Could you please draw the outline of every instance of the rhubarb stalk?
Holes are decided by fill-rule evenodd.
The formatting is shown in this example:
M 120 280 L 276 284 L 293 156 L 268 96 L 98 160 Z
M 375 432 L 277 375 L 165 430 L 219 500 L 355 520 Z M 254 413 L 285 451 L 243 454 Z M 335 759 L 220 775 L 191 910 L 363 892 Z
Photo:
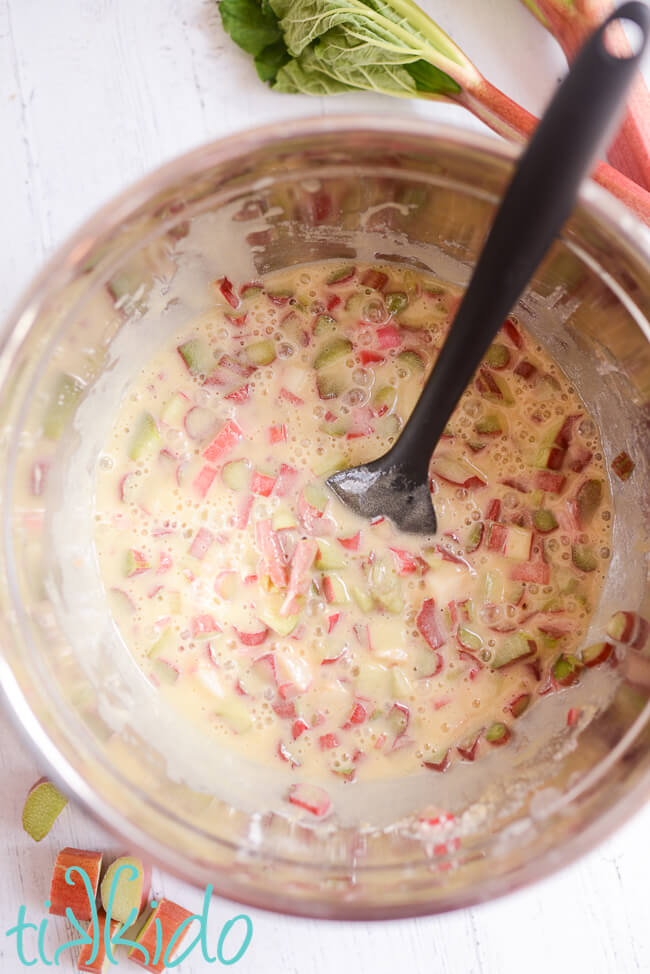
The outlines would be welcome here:
M 645 189 L 650 191 L 650 93 L 643 79 L 640 75 L 636 80 L 628 97 L 627 110 L 618 132 L 607 151 L 608 159 L 616 169 Z M 535 0 L 523 0 L 531 11 L 556 38 L 569 62 L 573 61 L 580 48 L 592 33 L 614 10 L 611 0 Z M 621 24 L 615 21 L 612 25 L 610 38 L 614 53 L 620 56 L 629 56 L 631 48 Z
M 225 30 L 241 48 L 254 56 L 259 75 L 279 92 L 325 95 L 354 90 L 368 90 L 398 96 L 443 100 L 464 106 L 495 131 L 510 140 L 527 141 L 538 122 L 536 118 L 485 79 L 464 53 L 413 0 L 248 0 L 220 0 L 220 13 Z M 650 192 L 604 162 L 594 168 L 593 178 L 650 225 Z M 554 8 L 561 0 L 525 0 L 543 21 L 547 7 Z M 597 0 L 601 10 L 609 0 Z M 642 128 L 638 128 L 638 141 L 642 141 Z

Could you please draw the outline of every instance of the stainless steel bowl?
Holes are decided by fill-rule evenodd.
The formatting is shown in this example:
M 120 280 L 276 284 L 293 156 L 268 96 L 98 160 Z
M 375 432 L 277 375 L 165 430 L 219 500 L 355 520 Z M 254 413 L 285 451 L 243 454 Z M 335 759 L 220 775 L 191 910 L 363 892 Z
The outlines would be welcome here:
M 561 726 L 566 697 L 541 708 L 546 733 L 529 726 L 528 743 L 482 775 L 462 769 L 459 788 L 443 775 L 431 783 L 430 802 L 455 814 L 458 842 L 443 848 L 420 826 L 359 830 L 353 823 L 316 831 L 285 819 L 278 807 L 258 808 L 251 779 L 235 800 L 217 775 L 199 787 L 194 773 L 204 756 L 188 752 L 186 740 L 170 747 L 151 719 L 166 721 L 120 645 L 105 605 L 92 546 L 93 471 L 115 400 L 172 316 L 165 297 L 182 267 L 195 266 L 202 275 L 259 274 L 287 265 L 335 257 L 379 257 L 431 268 L 462 283 L 474 262 L 513 165 L 515 150 L 501 142 L 415 120 L 350 117 L 300 121 L 247 132 L 204 147 L 163 168 L 127 191 L 86 224 L 41 273 L 4 327 L 0 365 L 2 527 L 0 676 L 9 707 L 39 753 L 68 791 L 133 848 L 138 848 L 180 876 L 244 903 L 290 913 L 333 918 L 386 918 L 439 912 L 487 900 L 542 877 L 590 848 L 639 807 L 650 790 L 649 664 L 639 653 L 577 690 L 587 719 L 576 729 Z M 615 608 L 648 611 L 648 425 L 650 397 L 650 233 L 599 187 L 587 183 L 572 218 L 522 300 L 521 316 L 561 363 L 601 422 L 607 460 L 624 448 L 637 460 L 633 476 L 624 483 L 614 478 L 614 554 L 596 626 Z

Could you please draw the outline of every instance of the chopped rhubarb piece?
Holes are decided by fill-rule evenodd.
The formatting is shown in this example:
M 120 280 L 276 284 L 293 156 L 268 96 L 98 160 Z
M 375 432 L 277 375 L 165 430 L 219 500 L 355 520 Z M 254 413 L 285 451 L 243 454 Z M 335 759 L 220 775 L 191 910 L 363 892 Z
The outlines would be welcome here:
M 224 276 L 224 277 L 215 281 L 215 285 L 229 305 L 235 309 L 239 307 L 240 301 L 235 292 L 232 284 L 228 278 Z
M 192 617 L 191 624 L 192 636 L 197 637 L 214 634 L 222 631 L 211 614 L 202 614 Z
M 169 899 L 161 899 L 156 905 L 135 939 L 136 943 L 129 951 L 128 956 L 130 960 L 156 974 L 162 974 L 165 968 L 165 959 L 172 961 L 180 949 L 189 930 L 189 924 L 186 923 L 194 914 Z M 170 958 L 166 955 L 173 937 L 174 945 Z M 174 936 L 183 923 L 185 925 L 181 936 Z M 149 960 L 145 963 L 144 954 L 137 947 L 143 947 Z
M 309 730 L 309 724 L 302 718 L 297 718 L 292 725 L 292 736 L 294 740 L 298 739 L 305 731 Z
M 280 399 L 283 399 L 293 406 L 299 407 L 304 405 L 304 399 L 296 395 L 289 390 L 284 387 L 280 389 L 279 396 Z
M 256 631 L 249 632 L 243 631 L 235 627 L 233 627 L 240 641 L 247 646 L 257 646 L 262 644 L 267 637 L 269 631 L 268 627 L 264 627 Z
M 92 917 L 92 909 L 86 888 L 86 876 L 88 881 L 93 900 L 97 893 L 103 855 L 99 852 L 66 847 L 57 856 L 52 876 L 49 895 L 50 906 L 49 913 L 54 915 L 65 916 L 69 907 L 78 922 L 90 921 Z
M 249 520 L 251 510 L 254 500 L 253 494 L 251 493 L 244 498 L 241 502 L 234 520 L 234 524 L 236 528 L 243 530 L 246 528 Z
M 290 803 L 304 809 L 317 817 L 322 818 L 328 813 L 331 807 L 331 801 L 329 796 L 325 790 L 318 786 L 306 783 L 299 783 L 291 786 L 288 793 L 287 798 Z
M 125 575 L 128 577 L 139 575 L 149 570 L 150 566 L 146 556 L 141 552 L 132 548 L 127 551 L 125 562 Z
M 589 526 L 597 510 L 601 503 L 603 495 L 603 486 L 601 480 L 592 478 L 584 481 L 578 490 L 576 497 L 576 509 L 581 527 Z
M 482 396 L 490 400 L 497 401 L 501 401 L 504 397 L 502 389 L 488 369 L 481 368 L 475 382 L 477 389 Z
M 572 547 L 572 561 L 576 568 L 586 573 L 594 572 L 598 566 L 598 559 L 589 546 L 582 544 L 574 544 Z
M 351 266 L 346 266 L 331 273 L 326 282 L 328 286 L 332 287 L 338 285 L 349 283 L 353 278 L 355 274 L 356 268 L 350 265 Z
M 53 783 L 46 778 L 40 778 L 29 791 L 22 811 L 22 825 L 24 830 L 34 841 L 39 842 L 48 835 L 54 823 L 67 804 L 67 799 L 56 787 Z
M 523 338 L 515 323 L 511 318 L 507 318 L 502 326 L 505 333 L 515 347 L 519 349 L 523 348 Z
M 575 426 L 582 418 L 582 414 L 571 414 L 565 418 L 558 432 L 555 437 L 554 444 L 564 450 L 568 449 L 571 443 Z
M 385 357 L 380 353 L 366 349 L 362 349 L 359 353 L 359 359 L 362 366 L 366 366 L 370 364 L 376 364 L 385 362 Z
M 353 710 L 347 722 L 352 725 L 359 725 L 364 723 L 368 716 L 366 708 L 360 702 L 356 702 L 353 708 Z
M 151 869 L 145 866 L 139 858 L 124 856 L 113 860 L 101 882 L 101 902 L 106 913 L 111 906 L 111 918 L 122 924 L 131 925 L 140 914 L 146 903 L 149 894 L 151 877 Z
M 474 739 L 463 743 L 456 748 L 457 752 L 464 761 L 471 762 L 475 760 L 480 739 L 482 735 L 482 730 Z
M 448 767 L 450 763 L 450 753 L 448 748 L 447 750 L 438 755 L 434 755 L 435 760 L 429 760 L 423 761 L 423 766 L 430 770 L 440 772 L 444 772 Z
M 607 634 L 617 642 L 625 644 L 632 643 L 637 632 L 640 617 L 635 612 L 625 611 L 620 611 L 613 614 L 607 625 L 606 630 Z
M 386 325 L 377 329 L 377 338 L 379 343 L 379 347 L 384 350 L 399 347 L 403 341 L 399 329 L 393 325 Z
M 548 470 L 540 470 L 536 472 L 534 480 L 534 488 L 542 491 L 559 494 L 565 485 L 566 477 L 559 473 Z
M 444 644 L 445 640 L 441 633 L 437 622 L 435 608 L 435 600 L 430 598 L 424 601 L 417 617 L 416 624 L 419 631 L 432 650 L 436 650 Z
M 86 932 L 92 943 L 86 943 L 82 946 L 77 963 L 77 970 L 83 974 L 106 974 L 111 967 L 106 950 L 106 916 L 103 910 L 98 910 L 97 917 L 97 935 L 95 936 L 93 921 L 89 922 Z M 120 922 L 116 919 L 111 919 L 109 930 L 109 939 L 113 938 L 120 926 Z
M 570 727 L 576 726 L 579 720 L 581 713 L 581 709 L 574 707 L 569 709 L 567 716 L 567 726 Z
M 489 526 L 488 542 L 487 545 L 489 550 L 500 552 L 504 552 L 507 538 L 508 536 L 508 526 L 494 523 Z
M 635 463 L 625 451 L 621 451 L 613 460 L 611 464 L 612 469 L 622 482 L 629 479 L 635 467 Z
M 446 482 L 466 488 L 479 487 L 485 487 L 486 483 L 479 471 L 467 461 L 456 460 L 449 457 L 434 457 L 431 466 L 432 475 Z
M 269 428 L 269 442 L 273 445 L 282 442 L 286 442 L 288 438 L 287 428 L 285 423 L 271 425 Z
M 361 282 L 362 286 L 370 288 L 374 290 L 380 291 L 384 288 L 388 281 L 388 277 L 386 274 L 375 269 L 369 269 L 364 272 L 361 278 Z
M 193 488 L 201 498 L 205 498 L 213 482 L 217 475 L 217 469 L 206 464 L 201 469 L 195 478 L 193 484 Z
M 255 471 L 253 474 L 251 484 L 251 490 L 253 494 L 257 494 L 266 497 L 270 496 L 276 483 L 276 478 Z
M 390 547 L 389 549 L 392 553 L 394 557 L 397 570 L 399 575 L 403 576 L 412 574 L 422 569 L 422 567 L 426 568 L 427 566 L 423 559 L 403 549 Z
M 537 531 L 541 533 L 549 533 L 557 529 L 558 523 L 552 511 L 545 509 L 539 509 L 533 512 L 533 523 Z
M 487 508 L 485 516 L 486 520 L 493 521 L 498 521 L 500 516 L 501 508 L 501 501 L 498 499 L 493 499 L 489 504 Z
M 511 733 L 507 725 L 502 722 L 493 722 L 488 728 L 485 734 L 485 738 L 487 742 L 494 746 L 500 746 L 506 743 L 511 738 Z
M 354 535 L 346 538 L 339 538 L 337 539 L 340 545 L 342 545 L 345 549 L 353 551 L 357 551 L 359 547 L 360 539 L 360 532 L 358 532 Z
M 499 343 L 494 343 L 489 346 L 485 355 L 486 364 L 491 368 L 496 369 L 503 369 L 509 364 L 510 358 L 510 352 L 506 346 Z
M 561 654 L 554 663 L 551 669 L 551 674 L 554 682 L 562 686 L 569 686 L 577 682 L 581 670 L 583 665 L 577 657 L 569 654 Z
M 225 399 L 239 403 L 247 401 L 250 395 L 250 384 L 245 384 L 225 395 Z
M 484 533 L 484 522 L 476 522 L 469 530 L 465 544 L 465 549 L 467 553 L 471 553 L 477 550 L 480 546 L 482 542 Z
M 308 592 L 312 580 L 311 569 L 318 551 L 318 544 L 315 539 L 300 539 L 297 544 L 292 558 L 286 599 L 280 610 L 280 614 L 284 616 L 295 614 L 295 600 Z
M 319 746 L 321 750 L 326 750 L 335 748 L 339 746 L 339 742 L 335 734 L 332 733 L 329 733 L 319 736 Z
M 275 701 L 272 705 L 273 710 L 277 716 L 283 719 L 294 719 L 296 716 L 296 712 L 295 703 L 291 700 L 284 700 L 280 699 Z
M 212 463 L 220 459 L 229 452 L 244 435 L 242 430 L 233 420 L 229 420 L 209 446 L 203 452 L 203 457 Z
M 189 549 L 189 554 L 199 560 L 203 559 L 209 550 L 214 541 L 214 534 L 209 530 L 202 527 L 198 531 Z
M 289 465 L 284 463 L 280 465 L 274 488 L 274 495 L 278 497 L 283 497 L 289 495 L 293 491 L 298 473 L 296 469 Z
M 329 635 L 332 632 L 339 620 L 341 616 L 341 612 L 337 612 L 332 614 L 328 618 L 328 626 L 327 631 Z
M 582 472 L 591 461 L 594 453 L 578 443 L 572 443 L 566 455 L 566 464 L 570 470 L 577 473 Z
M 531 698 L 531 694 L 519 694 L 510 704 L 507 709 L 508 709 L 514 718 L 518 718 L 526 711 L 530 704 Z
M 582 664 L 587 667 L 592 667 L 600 664 L 609 659 L 613 651 L 613 647 L 611 643 L 607 642 L 601 642 L 590 645 L 582 650 L 580 656 Z
M 522 359 L 513 370 L 515 374 L 526 380 L 532 379 L 537 374 L 537 368 L 532 363 L 525 359 Z
M 550 566 L 541 558 L 535 561 L 528 561 L 520 562 L 513 566 L 510 576 L 513 581 L 529 582 L 541 585 L 548 585 L 550 580 Z
M 279 588 L 286 588 L 288 581 L 287 568 L 285 563 L 283 549 L 277 534 L 272 528 L 271 518 L 256 521 L 255 529 L 257 546 L 263 559 L 265 571 L 269 576 L 274 585 Z

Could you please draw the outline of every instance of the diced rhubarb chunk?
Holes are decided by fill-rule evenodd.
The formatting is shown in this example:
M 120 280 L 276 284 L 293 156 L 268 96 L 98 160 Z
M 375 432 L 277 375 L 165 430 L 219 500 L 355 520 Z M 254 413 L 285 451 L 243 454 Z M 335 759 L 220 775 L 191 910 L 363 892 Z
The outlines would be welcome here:
M 276 478 L 254 471 L 251 482 L 251 489 L 252 493 L 267 497 L 272 493 L 276 482 Z
M 566 477 L 562 474 L 548 470 L 540 470 L 536 472 L 534 480 L 534 487 L 545 492 L 555 493 L 560 494 L 566 482 Z
M 419 631 L 432 650 L 436 650 L 444 644 L 445 640 L 441 632 L 437 622 L 434 599 L 430 598 L 423 602 L 420 612 L 417 617 L 416 624 Z
M 214 540 L 214 534 L 209 530 L 204 527 L 200 528 L 195 536 L 189 549 L 189 554 L 199 560 L 204 558 L 211 546 Z
M 269 428 L 269 440 L 272 445 L 282 442 L 286 442 L 288 438 L 287 429 L 286 425 L 283 423 L 271 425 Z
M 235 309 L 239 307 L 240 301 L 236 293 L 230 280 L 224 276 L 224 277 L 215 281 L 215 285 L 229 305 Z
M 209 446 L 203 451 L 203 455 L 206 460 L 213 462 L 219 460 L 229 452 L 244 435 L 243 431 L 234 420 L 229 420 Z
M 81 922 L 92 920 L 92 912 L 86 889 L 85 877 L 87 877 L 92 895 L 96 896 L 99 883 L 103 854 L 99 852 L 66 847 L 57 856 L 52 876 L 49 897 L 50 903 L 49 914 L 65 916 L 67 908 L 71 909 L 76 919 Z
M 287 797 L 290 803 L 304 809 L 317 817 L 322 818 L 331 810 L 331 799 L 325 790 L 318 786 L 307 783 L 297 783 L 290 787 Z
M 157 904 L 136 937 L 136 944 L 145 948 L 149 960 L 145 963 L 143 954 L 135 945 L 128 952 L 128 959 L 156 974 L 162 974 L 165 968 L 165 959 L 171 940 L 175 938 L 174 948 L 169 959 L 173 960 L 180 950 L 189 930 L 189 924 L 185 925 L 181 937 L 175 936 L 177 930 L 194 914 L 169 899 L 161 899 Z
M 625 481 L 630 477 L 634 470 L 635 464 L 626 451 L 622 451 L 614 458 L 611 464 L 612 469 L 616 474 L 620 480 Z
M 217 475 L 217 469 L 206 464 L 201 469 L 195 478 L 193 484 L 193 488 L 199 496 L 204 500 Z
M 388 276 L 384 273 L 375 269 L 368 269 L 363 274 L 361 278 L 361 284 L 365 287 L 380 291 L 384 288 L 388 281 Z
M 628 644 L 632 643 L 636 635 L 639 623 L 639 617 L 637 613 L 629 611 L 618 611 L 610 619 L 607 625 L 606 630 L 608 635 L 617 642 Z

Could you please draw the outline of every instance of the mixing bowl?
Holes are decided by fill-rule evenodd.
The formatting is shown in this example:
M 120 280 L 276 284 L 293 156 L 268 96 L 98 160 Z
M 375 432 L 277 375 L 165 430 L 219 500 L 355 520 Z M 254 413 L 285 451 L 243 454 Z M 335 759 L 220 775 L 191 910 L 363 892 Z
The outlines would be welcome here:
M 548 698 L 523 719 L 520 747 L 421 781 L 416 800 L 430 809 L 422 819 L 410 817 L 403 787 L 390 785 L 372 795 L 373 813 L 332 819 L 316 829 L 284 816 L 281 803 L 264 798 L 264 774 L 221 754 L 207 754 L 190 728 L 178 728 L 123 646 L 108 610 L 92 542 L 94 472 L 128 381 L 166 335 L 203 307 L 211 280 L 224 275 L 242 281 L 285 266 L 339 257 L 405 262 L 461 284 L 466 281 L 512 169 L 515 150 L 502 142 L 414 120 L 344 117 L 278 124 L 210 144 L 166 166 L 123 194 L 91 220 L 48 264 L 4 327 L 0 360 L 2 559 L 0 570 L 0 674 L 8 706 L 57 781 L 127 843 L 179 875 L 243 903 L 291 913 L 334 918 L 382 918 L 434 913 L 483 901 L 538 879 L 589 849 L 640 806 L 650 790 L 649 661 L 632 650 L 616 669 L 590 673 L 579 687 Z M 647 568 L 649 510 L 648 435 L 650 396 L 650 234 L 605 192 L 588 182 L 571 219 L 522 299 L 518 315 L 563 367 L 600 423 L 607 464 L 623 449 L 636 461 L 635 471 L 625 482 L 612 475 L 614 520 L 611 566 L 593 624 L 596 632 L 616 609 L 648 611 Z M 566 727 L 568 692 L 583 716 L 574 727 Z M 179 280 L 188 299 L 178 302 Z

